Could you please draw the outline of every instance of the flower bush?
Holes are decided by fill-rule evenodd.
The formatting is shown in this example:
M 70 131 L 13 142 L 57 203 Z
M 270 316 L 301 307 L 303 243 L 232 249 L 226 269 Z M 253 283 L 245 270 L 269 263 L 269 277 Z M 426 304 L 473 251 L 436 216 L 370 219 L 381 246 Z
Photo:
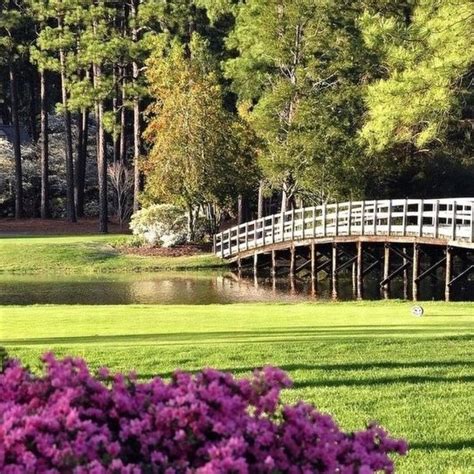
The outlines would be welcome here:
M 167 204 L 156 204 L 140 210 L 131 216 L 130 227 L 134 235 L 141 237 L 148 243 L 152 245 L 160 245 L 166 247 L 171 247 L 175 245 L 186 243 L 187 229 L 187 221 L 185 213 L 178 207 Z
M 329 415 L 320 413 L 313 406 L 303 403 L 281 406 L 280 390 L 291 385 L 288 375 L 276 368 L 268 367 L 255 371 L 252 378 L 239 380 L 228 374 L 208 368 L 195 375 L 176 372 L 169 383 L 157 378 L 145 383 L 139 383 L 134 376 L 110 375 L 106 369 L 101 369 L 97 377 L 92 376 L 84 360 L 69 358 L 57 361 L 51 353 L 43 357 L 46 368 L 44 376 L 36 377 L 18 361 L 7 359 L 0 375 L 0 470 L 3 474 L 36 473 L 193 473 L 312 473 L 316 472 L 367 473 L 376 471 L 393 472 L 393 464 L 388 453 L 406 454 L 407 446 L 404 441 L 390 438 L 381 427 L 374 425 L 355 433 L 343 433 Z

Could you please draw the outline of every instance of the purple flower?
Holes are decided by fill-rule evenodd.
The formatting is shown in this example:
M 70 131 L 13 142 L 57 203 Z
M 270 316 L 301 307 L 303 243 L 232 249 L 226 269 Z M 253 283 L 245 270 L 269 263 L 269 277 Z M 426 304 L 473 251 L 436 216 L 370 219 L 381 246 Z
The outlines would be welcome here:
M 283 406 L 280 400 L 280 391 L 292 385 L 288 376 L 278 368 L 268 367 L 255 371 L 250 379 L 237 380 L 230 374 L 207 368 L 194 375 L 176 371 L 169 384 L 159 378 L 140 384 L 134 374 L 111 376 L 106 368 L 100 370 L 97 378 L 91 375 L 85 361 L 74 358 L 57 359 L 49 353 L 44 355 L 45 373 L 40 377 L 35 376 L 17 361 L 7 360 L 0 375 L 0 472 L 7 474 L 59 472 L 82 473 L 122 473 L 163 472 L 167 474 L 193 472 L 204 474 L 227 473 L 261 473 L 284 472 L 292 473 L 337 472 L 346 473 L 393 472 L 394 466 L 389 453 L 407 454 L 406 441 L 390 438 L 385 430 L 375 424 L 355 433 L 344 433 L 329 415 L 322 414 L 311 405 L 303 403 Z

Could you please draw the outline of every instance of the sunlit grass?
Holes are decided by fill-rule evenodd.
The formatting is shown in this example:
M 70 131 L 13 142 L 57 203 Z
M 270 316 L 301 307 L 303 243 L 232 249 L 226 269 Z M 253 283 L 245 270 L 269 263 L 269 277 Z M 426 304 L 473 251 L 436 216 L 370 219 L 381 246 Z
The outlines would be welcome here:
M 409 457 L 397 461 L 399 471 L 412 473 L 469 472 L 474 464 L 474 440 L 472 434 L 472 411 L 474 387 L 473 354 L 474 304 L 426 303 L 426 316 L 419 319 L 410 315 L 410 304 L 398 302 L 350 303 L 278 305 L 142 306 L 56 306 L 4 307 L 0 309 L 0 339 L 10 353 L 21 358 L 37 370 L 39 354 L 51 349 L 60 355 L 72 354 L 86 358 L 94 369 L 104 364 L 120 371 L 136 370 L 142 380 L 159 374 L 167 378 L 176 367 L 193 371 L 208 365 L 246 375 L 255 367 L 267 364 L 277 365 L 288 371 L 295 382 L 294 388 L 283 393 L 286 401 L 309 400 L 325 411 L 331 412 L 346 429 L 358 429 L 371 420 L 378 420 L 395 435 L 407 437 L 412 447 Z
M 200 254 L 191 256 L 171 257 L 143 257 L 132 255 L 126 255 L 113 248 L 110 243 L 117 240 L 117 236 L 108 236 L 98 235 L 91 236 L 4 237 L 0 239 L 0 273 L 71 273 L 128 272 L 168 270 L 199 269 L 212 268 L 225 265 L 223 261 L 210 254 Z

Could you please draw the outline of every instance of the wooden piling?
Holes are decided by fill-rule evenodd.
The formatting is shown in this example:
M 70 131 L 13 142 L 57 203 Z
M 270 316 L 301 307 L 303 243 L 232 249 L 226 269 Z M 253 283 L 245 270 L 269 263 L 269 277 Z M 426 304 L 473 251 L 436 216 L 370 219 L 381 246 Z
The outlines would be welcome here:
M 409 282 L 408 265 L 407 267 L 408 260 L 405 256 L 402 260 L 403 262 L 404 267 L 403 274 L 403 291 L 404 299 L 408 301 L 409 295 Z M 403 247 L 402 251 L 403 255 L 407 255 L 408 251 L 407 247 Z
M 314 241 L 311 244 L 310 249 L 311 269 L 311 277 L 312 281 L 317 279 L 316 268 L 316 263 L 317 265 L 316 258 L 316 247 Z
M 390 299 L 390 282 L 388 278 L 390 274 L 390 244 L 386 243 L 384 246 L 384 262 L 383 277 L 384 283 L 382 287 L 382 291 L 384 299 Z
M 274 250 L 272 250 L 271 255 L 272 269 L 271 274 L 272 272 L 272 277 L 275 277 L 276 275 L 277 264 L 276 257 L 276 251 Z
M 420 266 L 420 251 L 419 244 L 414 243 L 413 248 L 413 258 L 412 291 L 412 295 L 413 301 L 418 301 L 419 295 L 419 283 L 418 278 Z
M 353 298 L 357 298 L 357 263 L 355 260 L 352 264 L 352 292 Z
M 445 284 L 445 301 L 450 301 L 451 297 L 451 288 L 450 283 L 452 278 L 453 256 L 452 248 L 448 246 L 447 245 L 446 252 L 446 261 Z
M 293 243 L 290 248 L 290 276 L 294 276 L 295 268 L 295 247 Z
M 356 290 L 358 300 L 363 300 L 363 245 L 360 240 L 357 244 L 357 274 L 356 278 L 357 282 L 357 292 Z
M 332 298 L 337 300 L 338 296 L 338 285 L 337 264 L 338 260 L 337 257 L 337 253 L 338 249 L 336 243 L 333 243 L 332 247 L 331 266 L 331 271 L 332 293 Z

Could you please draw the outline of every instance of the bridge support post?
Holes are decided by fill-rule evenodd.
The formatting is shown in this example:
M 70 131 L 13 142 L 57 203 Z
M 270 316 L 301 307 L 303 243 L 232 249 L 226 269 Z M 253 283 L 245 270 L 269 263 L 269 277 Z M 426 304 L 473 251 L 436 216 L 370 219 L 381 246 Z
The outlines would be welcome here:
M 355 260 L 352 264 L 351 268 L 352 272 L 352 292 L 353 298 L 357 298 L 357 263 Z
M 276 251 L 274 250 L 272 250 L 271 255 L 272 273 L 272 275 L 273 279 L 276 275 L 277 262 L 276 259 Z
M 384 299 L 390 299 L 390 282 L 389 278 L 390 272 L 390 244 L 386 243 L 384 246 L 384 266 L 383 277 L 384 283 L 382 287 L 382 291 Z
M 293 277 L 295 272 L 295 248 L 294 244 L 292 244 L 290 250 L 290 269 L 289 271 L 290 277 Z
M 407 266 L 408 260 L 406 256 L 407 254 L 408 256 L 408 251 L 407 247 L 403 246 L 402 252 L 404 256 L 402 260 L 404 266 L 403 275 L 403 289 L 404 299 L 408 301 L 409 293 L 409 283 L 408 264 Z
M 356 281 L 357 279 L 356 288 L 356 295 L 358 300 L 363 300 L 363 245 L 360 240 L 357 244 L 357 270 Z
M 255 278 L 257 276 L 258 264 L 258 253 L 256 252 L 254 253 L 253 262 L 253 268 Z
M 337 254 L 338 248 L 336 243 L 333 243 L 332 247 L 331 266 L 331 271 L 332 293 L 332 298 L 337 300 L 338 296 L 338 285 L 337 264 L 338 260 L 337 258 Z
M 419 285 L 419 280 L 418 278 L 420 266 L 420 251 L 419 244 L 414 243 L 413 248 L 413 262 L 412 289 L 412 293 L 413 301 L 418 301 Z
M 451 282 L 452 278 L 453 260 L 453 252 L 451 247 L 447 246 L 446 251 L 446 261 L 445 284 L 445 301 L 450 301 L 451 297 Z
M 311 269 L 311 277 L 312 281 L 317 279 L 316 268 L 316 247 L 314 241 L 311 244 L 310 249 Z

